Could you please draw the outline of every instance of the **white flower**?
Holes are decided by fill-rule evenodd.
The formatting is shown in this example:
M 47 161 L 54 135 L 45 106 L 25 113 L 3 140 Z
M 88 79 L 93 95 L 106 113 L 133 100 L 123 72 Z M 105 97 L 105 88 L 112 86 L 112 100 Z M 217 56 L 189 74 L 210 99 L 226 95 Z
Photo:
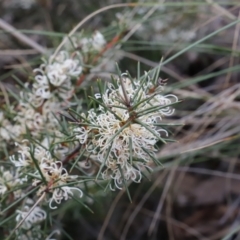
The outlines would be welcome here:
M 81 58 L 79 54 L 76 54 L 74 58 L 70 58 L 68 52 L 62 50 L 55 58 L 52 56 L 50 57 L 48 62 L 43 63 L 40 67 L 33 71 L 37 74 L 35 77 L 35 82 L 33 85 L 33 92 L 31 98 L 33 105 L 37 107 L 41 106 L 47 98 L 49 100 L 53 98 L 58 97 L 65 100 L 69 99 L 73 93 L 73 87 L 71 81 L 73 77 L 75 79 L 79 77 L 82 71 L 82 67 L 79 59 Z M 56 103 L 60 101 L 55 99 Z
M 0 180 L 0 195 L 3 195 L 6 191 L 7 193 L 7 187 L 2 180 L 1 178 Z
M 62 200 L 66 200 L 71 199 L 74 194 L 73 191 L 75 191 L 79 193 L 79 195 L 80 199 L 83 195 L 82 191 L 78 188 L 74 187 L 62 186 L 63 187 L 59 186 L 61 187 L 55 189 L 53 192 L 52 196 L 49 202 L 49 206 L 51 209 L 55 209 L 58 207 L 56 206 L 52 206 L 53 201 L 54 202 L 58 204 L 60 204 Z
M 88 130 L 87 132 L 86 128 L 82 127 L 76 127 L 78 128 L 74 128 L 74 130 L 73 130 L 76 135 L 76 137 L 82 145 L 84 143 L 87 141 L 88 135 Z
M 12 128 L 15 135 L 14 140 L 21 141 L 21 136 L 29 130 L 33 136 L 38 136 L 45 131 L 48 130 L 48 132 L 57 133 L 57 127 L 59 123 L 57 118 L 62 110 L 70 105 L 69 101 L 67 99 L 71 97 L 73 90 L 71 87 L 71 83 L 67 82 L 62 85 L 64 87 L 58 89 L 58 94 L 61 98 L 66 100 L 61 101 L 56 97 L 52 96 L 51 98 L 45 100 L 41 97 L 34 98 L 35 95 L 31 94 L 27 94 L 21 93 L 21 100 L 19 104 L 19 109 L 17 114 L 15 118 L 16 124 Z M 29 102 L 25 99 L 29 96 Z
M 44 99 L 49 99 L 52 95 L 50 89 L 49 82 L 48 84 L 48 79 L 46 75 L 38 75 L 34 77 L 36 78 L 35 79 L 36 83 L 33 84 L 33 92 L 35 96 Z
M 53 62 L 52 64 L 48 64 L 44 65 L 44 69 L 48 79 L 52 85 L 58 87 L 64 83 L 62 82 L 69 81 L 71 77 L 79 77 L 82 71 L 82 67 L 77 59 L 71 59 L 66 51 L 61 51 L 58 56 L 54 59 L 50 56 L 50 62 L 54 61 Z
M 15 166 L 16 167 L 25 167 L 30 165 L 31 161 L 30 149 L 25 143 L 29 142 L 27 140 L 23 140 L 22 143 L 22 144 L 15 143 L 15 144 L 20 150 L 18 151 L 18 155 L 17 160 L 15 155 L 10 156 L 10 160 Z
M 6 171 L 2 166 L 0 169 L 0 194 L 2 195 L 6 193 L 8 189 L 8 188 L 16 186 L 15 185 L 14 177 L 13 175 L 10 171 Z
M 22 96 L 25 94 L 21 93 L 21 95 L 20 95 L 22 99 L 19 104 L 19 108 L 18 115 L 13 119 L 15 120 L 17 124 L 15 125 L 19 125 L 20 129 L 19 130 L 20 134 L 24 134 L 27 130 L 28 129 L 34 135 L 38 135 L 40 130 L 43 128 L 44 120 L 43 116 L 38 112 L 33 107 L 30 102 L 27 102 L 27 101 L 23 99 L 28 96 Z
M 12 126 L 11 127 L 10 123 L 4 127 L 0 127 L 0 134 L 1 138 L 7 141 L 9 141 L 11 138 L 12 132 L 11 134 Z
M 66 81 L 62 84 L 61 88 L 57 89 L 56 93 L 57 93 L 59 97 L 65 100 L 70 99 L 72 97 L 74 90 L 74 89 L 70 81 Z
M 10 156 L 10 158 L 9 158 L 11 162 L 16 166 L 14 167 L 25 167 L 29 165 L 30 164 L 30 160 L 25 158 L 27 157 L 21 152 L 20 151 L 17 159 L 17 161 L 14 155 Z
M 139 164 L 134 167 L 130 164 L 128 163 L 127 162 L 125 166 L 121 166 L 121 171 L 117 165 L 114 166 L 114 165 L 106 169 L 102 174 L 103 179 L 113 179 L 114 181 L 114 187 L 115 185 L 118 189 L 122 189 L 123 181 L 129 181 L 130 180 L 135 182 L 138 183 L 141 181 L 142 177 L 141 169 L 142 170 L 144 166 L 144 164 Z M 115 191 L 114 190 L 114 188 L 111 184 L 110 186 L 111 190 Z
M 23 210 L 16 210 L 17 215 L 16 217 L 16 221 L 19 222 L 23 219 L 25 219 L 22 225 L 21 224 L 21 228 L 26 229 L 30 229 L 32 226 L 33 225 L 42 221 L 46 219 L 46 213 L 44 210 L 37 206 L 30 212 L 29 213 L 30 208 L 29 206 L 25 206 Z
M 106 43 L 106 41 L 104 37 L 99 31 L 95 31 L 94 35 L 93 33 L 92 41 L 92 45 L 94 49 L 95 50 L 100 52 L 103 48 Z
M 99 31 L 95 31 L 95 32 L 92 37 L 88 38 L 82 38 L 79 45 L 80 45 L 83 52 L 88 52 L 95 51 L 100 52 L 104 47 L 106 43 L 106 41 L 104 37 Z
M 49 155 L 41 159 L 41 161 L 40 166 L 39 166 L 44 177 L 47 182 L 47 186 L 43 185 L 39 188 L 38 195 L 41 195 L 43 191 L 47 190 L 47 191 L 52 193 L 52 195 L 49 201 L 49 206 L 52 210 L 57 208 L 57 206 L 53 206 L 53 203 L 59 204 L 63 201 L 61 200 L 66 200 L 71 199 L 74 194 L 74 192 L 78 192 L 80 199 L 83 195 L 82 191 L 79 188 L 66 186 L 66 184 L 70 181 L 74 180 L 78 176 L 73 176 L 69 175 L 67 171 L 63 166 L 61 161 L 54 161 L 54 159 L 52 159 L 50 155 Z M 33 182 L 33 186 L 35 186 L 42 181 L 36 180 Z M 38 179 L 40 176 L 39 174 Z
M 30 149 L 28 140 L 23 140 L 21 144 L 19 143 L 15 143 L 19 150 L 18 151 L 18 155 L 16 156 L 14 155 L 10 156 L 10 161 L 16 166 L 14 167 L 20 168 L 29 166 L 34 165 L 31 153 L 31 147 Z M 47 148 L 44 148 L 44 141 L 43 143 L 43 147 L 41 146 L 35 146 L 34 149 L 33 155 L 35 160 L 37 160 L 39 164 L 44 161 L 46 161 L 51 162 L 52 160 L 50 152 L 45 149 Z M 47 145 L 48 149 L 50 145 Z
M 55 117 L 58 113 L 62 111 L 61 107 L 61 103 L 58 102 L 56 98 L 51 98 L 44 103 L 42 107 L 42 114 L 45 120 L 46 121 L 54 123 L 58 123 L 57 119 Z
M 7 170 L 2 167 L 0 167 L 0 195 L 2 195 L 6 193 L 7 191 L 11 191 L 13 189 L 17 186 L 20 185 L 27 180 L 27 177 L 23 178 L 20 177 L 18 171 L 15 171 L 15 172 Z M 14 193 L 14 197 L 15 199 L 21 197 L 22 193 L 22 190 L 20 189 L 18 190 L 16 190 L 12 193 Z
M 9 142 L 12 138 L 14 134 L 13 127 L 11 123 L 10 124 L 9 120 L 5 119 L 4 115 L 2 111 L 0 111 L 0 142 L 7 142 L 5 141 Z M 0 143 L 1 146 L 3 144 L 1 143 Z

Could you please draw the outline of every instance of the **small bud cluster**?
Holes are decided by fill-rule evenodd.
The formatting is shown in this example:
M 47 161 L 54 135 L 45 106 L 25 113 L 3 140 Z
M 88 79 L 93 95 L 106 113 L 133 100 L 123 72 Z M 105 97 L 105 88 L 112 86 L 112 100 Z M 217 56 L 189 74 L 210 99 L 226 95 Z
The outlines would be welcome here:
M 101 52 L 106 44 L 106 41 L 104 37 L 99 31 L 95 31 L 93 35 L 90 37 L 85 37 L 83 38 L 75 36 L 71 37 L 71 38 L 68 44 L 69 46 L 69 48 L 80 49 L 84 55 L 85 54 L 91 52 L 97 52 L 97 53 Z

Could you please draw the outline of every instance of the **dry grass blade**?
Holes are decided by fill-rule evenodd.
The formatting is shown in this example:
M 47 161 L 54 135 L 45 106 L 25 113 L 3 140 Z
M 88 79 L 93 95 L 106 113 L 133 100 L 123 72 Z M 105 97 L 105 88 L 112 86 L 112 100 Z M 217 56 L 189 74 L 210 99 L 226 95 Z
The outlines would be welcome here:
M 240 28 L 240 24 L 239 22 L 236 26 L 233 39 L 232 50 L 232 54 L 230 58 L 229 65 L 229 67 L 232 67 L 234 63 L 234 57 L 235 59 L 234 54 L 235 50 L 237 50 L 239 36 Z M 231 79 L 232 74 L 233 73 L 229 72 L 226 77 L 225 83 L 224 87 L 227 88 L 229 84 L 230 79 Z M 239 10 L 238 19 L 240 19 L 240 12 Z
M 12 26 L 0 18 L 0 28 L 4 29 L 4 30 L 12 35 L 25 44 L 31 47 L 39 52 L 39 53 L 44 54 L 46 53 L 46 49 L 41 46 L 29 38 L 25 35 L 21 33 L 16 29 Z
M 168 192 L 172 184 L 172 182 L 174 178 L 174 174 L 176 170 L 176 167 L 173 167 L 170 171 L 170 173 L 168 177 L 165 185 L 161 196 L 159 201 L 158 206 L 155 212 L 153 219 L 151 223 L 148 231 L 148 235 L 151 236 L 153 233 L 153 231 L 156 231 L 156 227 L 155 229 L 158 220 L 158 216 L 162 215 L 161 214 L 161 211 L 165 200 Z
M 103 240 L 104 238 L 104 233 L 110 220 L 115 208 L 116 208 L 116 206 L 119 202 L 121 198 L 125 192 L 124 188 L 123 190 L 118 193 L 118 194 L 115 198 L 107 214 L 107 216 L 106 216 L 100 231 L 98 235 L 98 236 L 97 240 Z
M 128 219 L 128 220 L 124 228 L 121 237 L 120 235 L 120 240 L 125 240 L 129 229 L 133 221 L 138 213 L 140 212 L 143 205 L 148 198 L 152 193 L 154 190 L 160 183 L 163 180 L 167 173 L 167 171 L 166 171 L 156 179 L 154 183 L 146 193 L 139 203 L 138 204 L 136 208 L 135 208 L 133 212 Z

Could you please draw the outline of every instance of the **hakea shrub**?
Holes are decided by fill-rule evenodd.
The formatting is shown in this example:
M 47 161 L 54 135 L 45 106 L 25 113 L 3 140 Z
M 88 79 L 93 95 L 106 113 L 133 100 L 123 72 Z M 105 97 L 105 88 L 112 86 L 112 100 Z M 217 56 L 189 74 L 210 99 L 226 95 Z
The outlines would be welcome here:
M 159 70 L 147 72 L 142 77 L 132 78 L 128 73 L 120 74 L 112 77 L 111 81 L 106 84 L 100 81 L 98 82 L 99 92 L 85 99 L 79 99 L 83 92 L 77 92 L 76 88 L 90 71 L 89 66 L 96 64 L 105 46 L 106 42 L 101 32 L 95 32 L 91 37 L 78 39 L 74 38 L 70 39 L 72 49 L 61 51 L 51 56 L 33 71 L 35 75 L 31 85 L 25 84 L 17 99 L 17 105 L 9 110 L 13 116 L 10 120 L 0 111 L 0 140 L 8 144 L 2 145 L 5 150 L 8 146 L 12 148 L 8 164 L 0 169 L 1 219 L 9 218 L 9 221 L 4 220 L 5 227 L 4 236 L 9 236 L 8 239 L 15 235 L 19 239 L 50 239 L 59 233 L 57 228 L 49 234 L 42 230 L 41 222 L 48 221 L 51 215 L 50 210 L 59 208 L 60 204 L 70 199 L 83 202 L 86 198 L 84 184 L 93 184 L 97 180 L 112 190 L 126 188 L 131 181 L 140 182 L 146 170 L 151 170 L 156 165 L 161 164 L 156 155 L 160 142 L 164 143 L 168 142 L 168 132 L 162 118 L 174 114 L 173 105 L 178 102 L 178 98 L 172 94 L 164 94 L 165 81 L 158 78 Z M 91 163 L 95 163 L 90 172 L 87 168 L 91 168 Z M 15 217 L 15 226 L 10 220 Z M 87 166 L 82 163 L 86 162 Z

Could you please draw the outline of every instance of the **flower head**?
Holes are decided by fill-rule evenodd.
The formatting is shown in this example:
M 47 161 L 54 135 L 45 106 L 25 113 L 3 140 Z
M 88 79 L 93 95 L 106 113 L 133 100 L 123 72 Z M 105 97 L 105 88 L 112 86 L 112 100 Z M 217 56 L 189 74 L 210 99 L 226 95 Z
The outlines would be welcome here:
M 78 192 L 80 197 L 84 196 L 82 192 L 79 188 L 67 186 L 67 183 L 77 178 L 75 177 L 77 176 L 69 175 L 67 171 L 63 166 L 61 161 L 55 161 L 49 154 L 42 158 L 42 159 L 39 165 L 40 169 L 45 181 L 47 182 L 44 185 L 42 181 L 36 179 L 33 183 L 33 187 L 40 183 L 42 183 L 38 192 L 38 195 L 41 195 L 43 191 L 46 191 L 52 193 L 52 195 L 49 201 L 49 207 L 53 209 L 57 208 L 58 207 L 52 205 L 54 202 L 58 204 L 59 204 L 63 201 L 61 200 L 66 200 L 71 199 L 74 194 L 74 192 Z M 38 179 L 39 179 L 40 175 L 38 173 Z
M 38 223 L 46 219 L 46 213 L 44 210 L 37 206 L 35 207 L 30 211 L 30 206 L 33 205 L 33 201 L 32 200 L 28 198 L 26 201 L 26 204 L 22 210 L 16 210 L 17 215 L 16 217 L 16 221 L 19 222 L 23 219 L 24 219 L 24 221 L 20 228 L 26 229 L 30 229 L 32 226 L 33 225 Z
M 95 31 L 95 33 L 89 38 L 82 38 L 77 45 L 79 44 L 81 48 L 84 53 L 93 51 L 98 52 L 100 52 L 104 47 L 106 43 L 106 41 L 104 37 L 99 31 Z
M 162 135 L 168 136 L 168 132 L 164 129 L 158 126 L 158 122 L 162 120 L 162 117 L 172 115 L 174 110 L 170 105 L 178 100 L 175 95 L 162 95 L 163 86 L 153 82 L 146 72 L 145 78 L 141 80 L 131 79 L 124 74 L 113 83 L 109 83 L 106 91 L 95 95 L 96 99 L 101 99 L 102 102 L 97 109 L 90 109 L 86 119 L 87 125 L 83 122 L 82 126 L 74 128 L 74 134 L 81 144 L 85 144 L 87 149 L 91 154 L 92 158 L 100 162 L 106 168 L 102 173 L 103 178 L 108 179 L 113 179 L 117 188 L 121 188 L 123 181 L 131 180 L 136 182 L 140 181 L 142 176 L 141 172 L 144 167 L 148 167 L 155 157 L 155 152 L 157 151 L 156 144 L 159 140 L 164 142 Z

